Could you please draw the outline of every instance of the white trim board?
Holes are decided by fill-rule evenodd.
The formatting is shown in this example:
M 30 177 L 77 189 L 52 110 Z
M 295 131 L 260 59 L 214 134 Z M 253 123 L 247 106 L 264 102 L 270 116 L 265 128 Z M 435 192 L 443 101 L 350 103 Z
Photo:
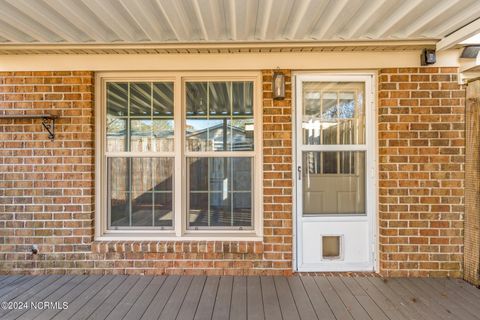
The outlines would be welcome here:
M 224 70 L 235 70 L 240 71 L 282 68 L 296 70 L 337 70 L 341 69 L 352 70 L 400 67 L 420 67 L 420 50 L 392 52 L 287 52 L 264 53 L 206 54 L 85 54 L 67 55 L 69 54 L 47 55 L 0 55 L 0 71 L 63 71 L 67 70 L 110 71 L 146 71 L 157 70 L 161 71 Z M 454 67 L 459 65 L 459 49 L 453 49 L 437 53 L 437 63 L 432 67 Z

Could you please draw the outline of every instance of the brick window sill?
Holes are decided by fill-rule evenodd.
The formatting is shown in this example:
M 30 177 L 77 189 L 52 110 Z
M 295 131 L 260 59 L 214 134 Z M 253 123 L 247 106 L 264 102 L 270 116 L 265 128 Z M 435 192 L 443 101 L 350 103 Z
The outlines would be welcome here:
M 123 253 L 130 252 L 153 253 L 217 253 L 260 254 L 264 252 L 263 241 L 237 241 L 233 240 L 225 241 L 217 241 L 187 240 L 183 239 L 180 241 L 174 239 L 167 241 L 94 241 L 92 244 L 92 253 Z

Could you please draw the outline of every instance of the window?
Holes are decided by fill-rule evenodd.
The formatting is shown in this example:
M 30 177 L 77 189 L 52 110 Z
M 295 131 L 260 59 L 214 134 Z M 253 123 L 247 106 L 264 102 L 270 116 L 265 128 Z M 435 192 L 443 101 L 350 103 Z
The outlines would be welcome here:
M 199 76 L 195 74 L 180 73 L 165 77 L 163 75 L 143 77 L 131 74 L 121 77 L 113 73 L 99 74 L 97 80 L 102 94 L 98 104 L 97 144 L 99 148 L 97 163 L 97 214 L 96 237 L 180 237 L 185 239 L 205 234 L 211 237 L 251 236 L 258 237 L 261 232 L 261 208 L 259 190 L 261 174 L 259 133 L 255 131 L 261 120 L 256 114 L 257 94 L 259 75 L 242 73 L 237 77 L 231 75 Z
M 214 227 L 243 229 L 253 227 L 252 214 L 253 205 L 252 200 L 252 180 L 254 151 L 253 82 L 249 81 L 230 81 L 226 82 L 186 82 L 186 118 L 185 135 L 187 154 L 188 202 L 188 227 L 197 229 Z
M 335 82 L 305 81 L 302 86 L 303 96 L 302 125 L 302 143 L 310 149 L 302 152 L 303 184 L 303 210 L 305 215 L 311 215 L 326 214 L 330 215 L 341 214 L 365 214 L 366 206 L 365 199 L 366 151 L 365 146 L 366 140 L 365 119 L 365 82 Z

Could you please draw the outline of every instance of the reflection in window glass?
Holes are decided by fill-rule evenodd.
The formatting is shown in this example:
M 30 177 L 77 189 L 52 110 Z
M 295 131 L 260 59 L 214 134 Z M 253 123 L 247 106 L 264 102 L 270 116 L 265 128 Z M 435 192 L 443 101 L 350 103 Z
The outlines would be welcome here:
M 111 227 L 118 229 L 136 227 L 172 227 L 173 211 L 173 158 L 131 158 L 109 157 L 107 163 L 108 167 L 109 209 L 110 223 Z
M 187 158 L 187 174 L 189 183 L 188 194 L 188 224 L 190 228 L 213 227 L 239 227 L 252 228 L 252 158 L 248 157 L 223 157 L 213 158 L 202 157 L 198 158 Z
M 364 82 L 303 82 L 303 121 L 302 125 L 303 133 L 303 143 L 309 145 L 317 145 L 322 144 L 326 145 L 345 144 L 365 144 L 365 138 L 364 89 Z
M 173 113 L 173 83 L 169 82 L 134 82 L 124 83 L 108 82 L 107 87 L 107 152 L 123 152 L 127 151 L 140 152 L 164 152 L 173 151 L 174 144 L 173 139 L 174 130 Z
M 322 119 L 327 120 L 331 120 L 337 118 L 337 93 L 335 92 L 324 92 L 322 95 Z
M 186 147 L 188 151 L 239 151 L 237 150 L 249 151 L 253 150 L 253 82 L 186 82 L 186 89 L 187 104 L 186 109 Z
M 127 137 L 127 121 L 126 117 L 128 116 L 128 83 L 107 83 L 107 121 L 106 125 L 107 139 L 107 144 L 106 148 L 108 152 L 119 152 L 128 150 Z
M 151 116 L 152 108 L 152 87 L 151 83 L 130 83 L 130 116 Z

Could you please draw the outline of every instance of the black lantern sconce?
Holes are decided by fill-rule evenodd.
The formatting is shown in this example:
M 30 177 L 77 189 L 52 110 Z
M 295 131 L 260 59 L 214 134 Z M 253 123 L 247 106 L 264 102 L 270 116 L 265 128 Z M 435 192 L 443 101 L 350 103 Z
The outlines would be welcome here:
M 279 71 L 275 71 L 273 75 L 273 84 L 272 82 L 273 90 L 273 99 L 277 100 L 281 100 L 285 98 L 285 75 Z

